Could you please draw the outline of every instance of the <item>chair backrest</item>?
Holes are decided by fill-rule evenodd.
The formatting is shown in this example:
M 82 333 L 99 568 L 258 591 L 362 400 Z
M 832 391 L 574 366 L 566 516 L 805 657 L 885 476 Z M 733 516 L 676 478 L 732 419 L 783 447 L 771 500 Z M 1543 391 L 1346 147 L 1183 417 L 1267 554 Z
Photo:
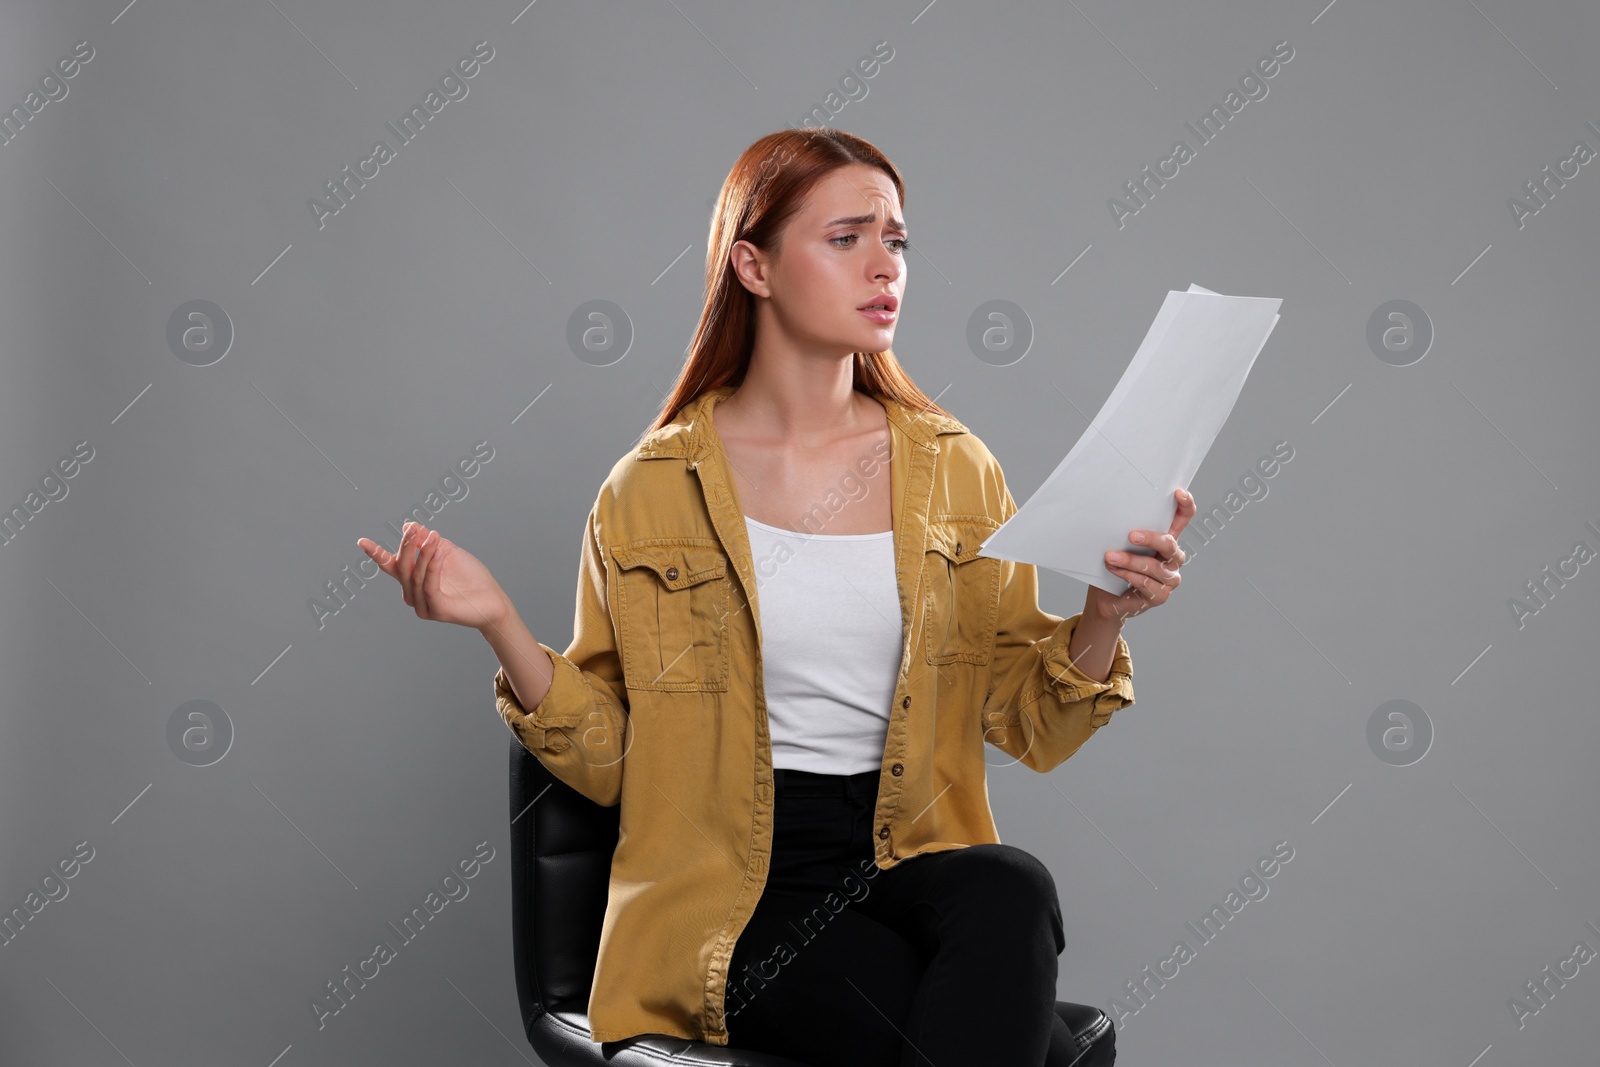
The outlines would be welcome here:
M 509 800 L 514 963 L 519 1001 L 525 1028 L 532 1038 L 533 1025 L 547 1010 L 587 1011 L 607 900 L 610 870 L 619 835 L 620 806 L 600 806 L 555 777 L 513 734 L 510 738 Z

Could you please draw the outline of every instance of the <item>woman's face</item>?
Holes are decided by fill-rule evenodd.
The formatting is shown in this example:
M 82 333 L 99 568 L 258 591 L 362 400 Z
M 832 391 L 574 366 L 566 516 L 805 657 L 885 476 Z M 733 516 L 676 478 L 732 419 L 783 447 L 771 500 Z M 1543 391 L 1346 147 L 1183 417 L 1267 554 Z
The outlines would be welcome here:
M 734 262 L 747 289 L 768 298 L 780 329 L 799 347 L 828 349 L 841 354 L 884 351 L 891 348 L 900 308 L 893 306 L 889 312 L 864 312 L 859 308 L 886 300 L 894 306 L 904 294 L 906 232 L 892 181 L 880 169 L 862 164 L 853 164 L 833 170 L 813 188 L 804 207 L 787 225 L 776 257 L 768 257 L 744 241 L 734 247 Z

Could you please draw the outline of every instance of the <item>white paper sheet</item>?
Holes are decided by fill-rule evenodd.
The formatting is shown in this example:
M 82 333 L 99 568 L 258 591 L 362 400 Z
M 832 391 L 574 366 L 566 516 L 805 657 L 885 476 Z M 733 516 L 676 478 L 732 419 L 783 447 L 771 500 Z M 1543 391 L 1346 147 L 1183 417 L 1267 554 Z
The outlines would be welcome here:
M 1170 291 L 1126 370 L 1089 427 L 1036 492 L 980 546 L 980 555 L 1033 563 L 1120 595 L 1131 586 L 1105 567 L 1104 553 L 1112 548 L 1151 556 L 1153 550 L 1130 544 L 1126 535 L 1133 529 L 1169 530 L 1176 511 L 1175 490 L 1188 486 L 1234 406 L 1247 375 L 1278 320 L 1281 298 L 1225 296 L 1192 284 L 1186 292 Z

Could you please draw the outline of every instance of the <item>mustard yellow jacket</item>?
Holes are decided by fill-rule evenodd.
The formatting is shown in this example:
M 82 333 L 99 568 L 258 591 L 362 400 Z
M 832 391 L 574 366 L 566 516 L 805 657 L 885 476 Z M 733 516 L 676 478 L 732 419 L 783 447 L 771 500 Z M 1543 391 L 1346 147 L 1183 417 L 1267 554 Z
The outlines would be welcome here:
M 724 1003 L 731 953 L 766 884 L 773 826 L 774 776 L 764 693 L 757 583 L 741 505 L 710 409 L 734 389 L 726 386 L 705 393 L 613 465 L 587 519 L 576 598 L 575 634 L 564 654 L 542 644 L 556 666 L 552 686 L 532 713 L 519 704 L 502 667 L 493 678 L 498 710 L 519 739 L 554 775 L 600 805 L 623 805 L 588 1016 L 596 1042 L 651 1032 L 727 1045 Z M 885 870 L 915 855 L 1000 841 L 987 797 L 985 741 L 1035 771 L 1048 773 L 1134 698 L 1128 645 L 1120 637 L 1108 681 L 1096 682 L 1068 661 L 1069 640 L 1080 615 L 1064 619 L 1038 608 L 1036 566 L 978 556 L 978 543 L 1017 510 L 998 463 L 977 437 L 952 418 L 884 400 L 892 439 L 889 460 L 893 538 L 904 644 L 882 763 L 875 813 L 876 865 Z

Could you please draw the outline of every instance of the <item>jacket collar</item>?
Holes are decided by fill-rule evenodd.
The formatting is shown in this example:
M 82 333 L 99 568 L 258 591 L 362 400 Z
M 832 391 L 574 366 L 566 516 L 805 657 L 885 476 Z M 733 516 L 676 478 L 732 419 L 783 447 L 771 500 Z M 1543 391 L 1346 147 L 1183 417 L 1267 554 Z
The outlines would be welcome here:
M 671 422 L 646 434 L 636 450 L 637 459 L 682 457 L 692 469 L 714 448 L 714 428 L 711 422 L 711 409 L 737 389 L 735 385 L 723 385 L 709 390 L 683 408 Z M 934 412 L 914 409 L 893 399 L 880 398 L 891 424 L 923 448 L 937 451 L 937 438 L 940 434 L 969 432 L 957 419 Z

